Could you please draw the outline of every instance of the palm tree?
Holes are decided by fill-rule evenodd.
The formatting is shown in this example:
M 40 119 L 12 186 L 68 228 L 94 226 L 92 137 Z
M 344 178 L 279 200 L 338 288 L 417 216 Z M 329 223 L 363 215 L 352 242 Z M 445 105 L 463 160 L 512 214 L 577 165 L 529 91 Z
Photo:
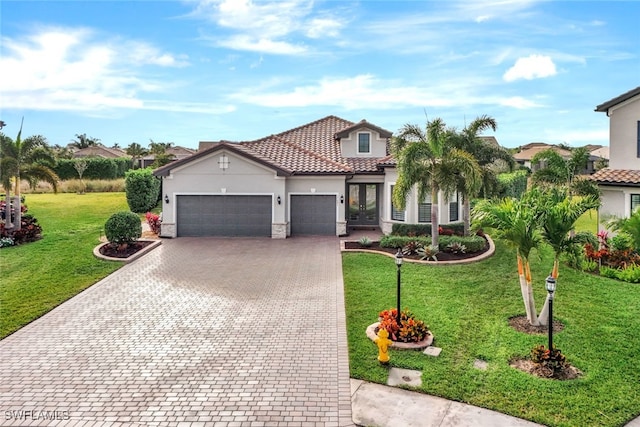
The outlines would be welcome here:
M 50 167 L 56 162 L 49 148 L 45 138 L 39 135 L 29 137 L 23 140 L 21 139 L 22 123 L 15 141 L 0 133 L 0 179 L 6 193 L 6 202 L 7 210 L 11 205 L 11 196 L 12 184 L 15 184 L 14 191 L 16 201 L 15 206 L 16 213 L 15 226 L 18 231 L 21 226 L 20 197 L 20 182 L 25 179 L 33 189 L 40 180 L 50 183 L 57 194 L 59 177 Z
M 152 165 L 155 168 L 160 167 L 171 162 L 176 157 L 172 154 L 167 153 L 167 150 L 173 146 L 173 143 L 154 142 L 153 140 L 150 140 L 149 148 L 149 152 L 154 155 L 154 161 Z
M 400 209 L 404 209 L 406 205 L 406 199 L 413 188 L 417 186 L 418 200 L 424 200 L 430 193 L 433 207 L 431 211 L 432 237 L 432 245 L 437 246 L 439 243 L 438 194 L 441 190 L 447 198 L 464 182 L 467 189 L 471 191 L 478 181 L 480 176 L 480 168 L 472 155 L 465 151 L 452 147 L 451 140 L 454 135 L 454 131 L 446 128 L 445 123 L 438 118 L 427 123 L 426 131 L 415 125 L 407 124 L 401 130 L 398 136 L 394 140 L 392 149 L 398 165 L 398 179 L 394 188 L 393 199 L 395 205 Z
M 567 159 L 563 158 L 559 153 L 552 149 L 548 149 L 538 152 L 532 159 L 532 164 L 543 162 L 544 166 L 533 173 L 532 177 L 532 181 L 537 184 L 561 185 L 565 185 L 570 189 L 569 198 L 574 194 L 597 194 L 597 186 L 592 180 L 582 180 L 578 178 L 581 171 L 585 170 L 589 159 L 589 153 L 585 147 L 571 149 L 571 156 Z
M 134 142 L 129 145 L 125 151 L 128 155 L 132 157 L 132 165 L 135 169 L 137 160 L 148 154 L 148 150 L 141 146 L 140 144 Z
M 511 170 L 515 165 L 515 160 L 509 151 L 499 146 L 490 144 L 479 137 L 479 134 L 489 130 L 497 130 L 497 123 L 494 118 L 486 115 L 483 115 L 475 119 L 460 132 L 456 134 L 452 142 L 455 147 L 468 152 L 474 157 L 480 166 L 481 176 L 479 191 L 465 191 L 464 183 L 459 187 L 459 191 L 463 194 L 463 212 L 464 234 L 468 236 L 470 227 L 470 199 L 482 194 L 486 197 L 494 194 L 498 187 L 497 173 L 496 163 L 501 160 Z M 478 188 L 471 186 L 471 189 Z
M 634 248 L 637 252 L 640 252 L 640 208 L 637 208 L 630 216 L 629 218 L 614 218 L 607 222 L 607 227 L 614 231 L 625 233 L 631 238 Z
M 598 197 L 591 195 L 578 198 L 569 198 L 569 190 L 565 187 L 553 187 L 540 193 L 538 200 L 541 217 L 542 234 L 544 241 L 550 245 L 554 252 L 554 261 L 551 276 L 557 280 L 559 273 L 559 260 L 561 255 L 569 251 L 574 244 L 581 243 L 573 232 L 576 221 L 586 212 L 592 209 L 596 209 L 601 205 Z M 548 295 L 539 317 L 540 324 L 548 324 L 548 310 L 549 298 Z
M 76 140 L 71 140 L 71 146 L 72 146 L 78 149 L 82 149 L 87 148 L 93 146 L 99 145 L 100 139 L 89 137 L 85 134 L 75 134 Z
M 535 196 L 528 192 L 520 199 L 506 198 L 499 202 L 495 202 L 485 199 L 479 200 L 472 212 L 474 223 L 484 227 L 490 227 L 495 230 L 497 236 L 503 239 L 515 249 L 519 281 L 527 318 L 531 325 L 539 326 L 540 322 L 536 313 L 529 259 L 531 251 L 539 246 L 542 241 L 542 236 L 540 230 L 540 212 L 535 205 Z

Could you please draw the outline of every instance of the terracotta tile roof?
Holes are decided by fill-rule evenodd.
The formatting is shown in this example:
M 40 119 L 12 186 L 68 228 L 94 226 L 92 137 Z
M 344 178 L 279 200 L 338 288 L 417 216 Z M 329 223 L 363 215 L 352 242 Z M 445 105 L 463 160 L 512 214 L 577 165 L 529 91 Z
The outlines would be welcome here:
M 395 162 L 389 155 L 383 158 L 371 157 L 345 158 L 341 156 L 340 140 L 337 135 L 344 135 L 345 131 L 365 126 L 381 133 L 382 138 L 392 134 L 388 131 L 363 121 L 356 124 L 335 116 L 328 116 L 324 118 L 284 132 L 257 140 L 232 143 L 226 141 L 212 142 L 201 142 L 198 153 L 184 159 L 176 161 L 155 171 L 155 175 L 167 175 L 172 168 L 201 157 L 224 147 L 230 148 L 266 165 L 270 165 L 284 174 L 341 174 L 364 173 L 382 173 L 381 166 L 394 166 Z
M 625 170 L 604 168 L 591 175 L 591 179 L 603 184 L 635 184 L 640 185 L 640 170 Z

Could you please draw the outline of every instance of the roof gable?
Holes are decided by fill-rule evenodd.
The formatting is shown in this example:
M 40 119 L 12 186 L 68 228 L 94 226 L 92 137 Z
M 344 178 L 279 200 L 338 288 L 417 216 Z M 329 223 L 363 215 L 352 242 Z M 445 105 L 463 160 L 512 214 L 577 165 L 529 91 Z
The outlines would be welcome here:
M 336 139 L 348 137 L 350 133 L 360 129 L 367 129 L 376 131 L 380 136 L 382 138 L 391 138 L 392 134 L 390 131 L 384 129 L 374 125 L 370 123 L 363 119 L 359 122 L 348 127 L 335 134 Z
M 608 112 L 609 109 L 628 100 L 640 95 L 640 86 L 635 88 L 597 106 L 595 109 L 596 112 Z

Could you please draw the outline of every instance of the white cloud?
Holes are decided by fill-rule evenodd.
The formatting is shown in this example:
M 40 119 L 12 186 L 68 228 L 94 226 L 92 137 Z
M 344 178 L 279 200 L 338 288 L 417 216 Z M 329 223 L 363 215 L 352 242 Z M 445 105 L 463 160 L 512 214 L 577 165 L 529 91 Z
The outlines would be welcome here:
M 250 0 L 201 0 L 193 12 L 191 16 L 203 17 L 234 33 L 227 36 L 218 35 L 214 38 L 210 37 L 218 46 L 238 50 L 242 50 L 281 55 L 299 55 L 308 51 L 303 42 L 293 42 L 290 40 L 299 34 L 312 39 L 331 37 L 336 38 L 344 25 L 343 20 L 324 13 L 318 17 L 313 8 L 313 3 L 306 0 L 268 1 L 254 2 Z
M 503 79 L 508 82 L 510 82 L 521 79 L 532 80 L 532 79 L 549 77 L 557 74 L 555 65 L 550 57 L 541 55 L 532 54 L 527 57 L 518 58 L 513 66 L 503 75 Z
M 370 74 L 364 74 L 353 77 L 339 78 L 327 77 L 314 84 L 296 86 L 291 89 L 278 90 L 273 87 L 279 85 L 293 86 L 288 82 L 271 82 L 259 88 L 253 87 L 244 89 L 229 96 L 234 101 L 274 108 L 324 106 L 340 107 L 347 110 L 368 109 L 396 109 L 410 107 L 462 107 L 467 108 L 472 105 L 501 105 L 519 109 L 540 107 L 538 103 L 519 97 L 504 98 L 499 96 L 487 96 L 473 95 L 475 82 L 465 82 L 441 84 L 430 84 L 426 87 L 411 85 L 405 85 L 397 81 L 379 79 Z
M 145 100 L 143 94 L 158 93 L 166 89 L 164 82 L 144 78 L 141 70 L 144 66 L 167 67 L 187 66 L 185 58 L 172 55 L 146 43 L 128 40 L 110 40 L 98 37 L 89 29 L 65 28 L 46 28 L 22 38 L 2 37 L 3 54 L 0 58 L 2 105 L 3 109 L 22 109 L 76 111 L 94 115 L 98 110 L 121 109 L 163 109 L 169 111 L 208 112 L 215 111 L 217 107 L 205 104 L 199 105 Z

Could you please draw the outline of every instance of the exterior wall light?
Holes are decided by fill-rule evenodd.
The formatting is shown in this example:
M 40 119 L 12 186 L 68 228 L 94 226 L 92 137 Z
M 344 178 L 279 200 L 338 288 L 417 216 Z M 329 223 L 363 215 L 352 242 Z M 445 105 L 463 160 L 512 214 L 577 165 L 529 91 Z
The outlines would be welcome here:
M 164 200 L 166 204 L 168 204 L 170 200 L 167 194 L 165 194 Z
M 344 195 L 340 195 L 340 203 L 343 204 L 344 204 Z
M 277 196 L 277 204 L 280 205 L 281 205 L 281 197 L 279 196 Z

